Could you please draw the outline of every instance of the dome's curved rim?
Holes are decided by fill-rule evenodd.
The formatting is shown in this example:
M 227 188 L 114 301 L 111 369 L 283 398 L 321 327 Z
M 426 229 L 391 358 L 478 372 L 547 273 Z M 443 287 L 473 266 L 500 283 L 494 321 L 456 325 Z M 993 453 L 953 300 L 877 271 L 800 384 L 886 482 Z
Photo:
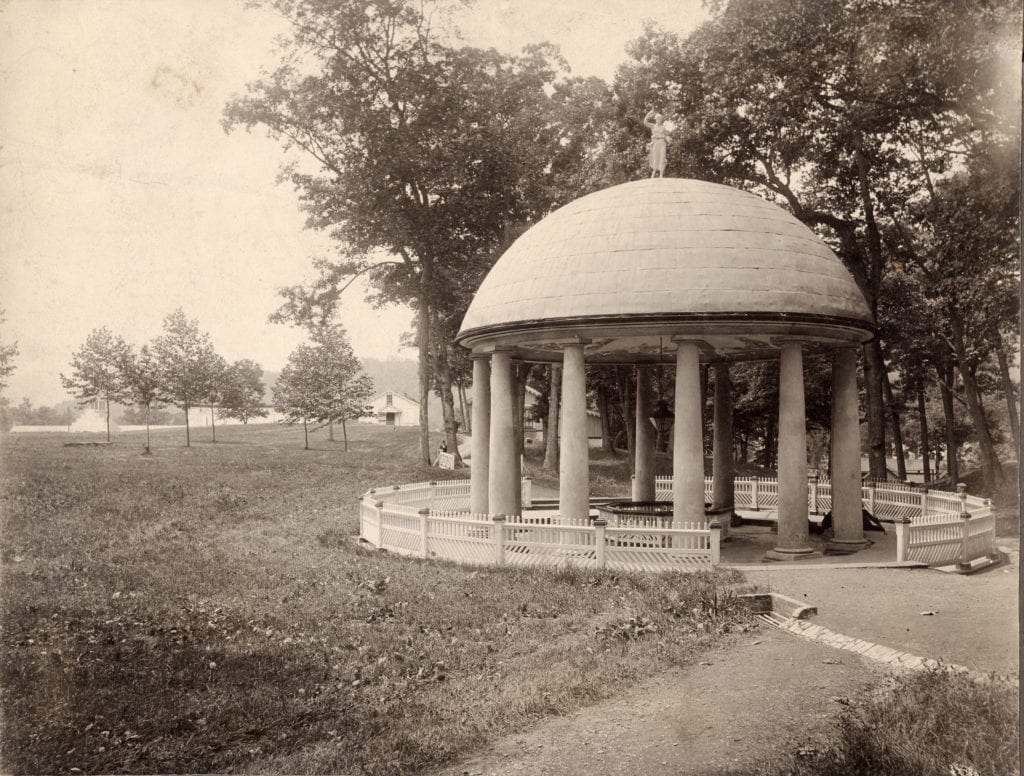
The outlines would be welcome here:
M 740 312 L 711 312 L 632 313 L 628 317 L 629 325 L 635 327 L 645 326 L 654 327 L 691 326 L 695 324 L 794 324 L 832 329 L 855 330 L 869 336 L 860 338 L 861 343 L 869 341 L 877 335 L 876 325 L 858 318 L 808 313 L 793 313 L 773 311 L 755 312 L 744 311 Z M 459 332 L 455 339 L 456 343 L 468 347 L 482 340 L 488 341 L 511 335 L 534 332 L 539 329 L 552 330 L 599 329 L 623 326 L 623 317 L 618 314 L 571 316 L 515 321 L 481 326 Z

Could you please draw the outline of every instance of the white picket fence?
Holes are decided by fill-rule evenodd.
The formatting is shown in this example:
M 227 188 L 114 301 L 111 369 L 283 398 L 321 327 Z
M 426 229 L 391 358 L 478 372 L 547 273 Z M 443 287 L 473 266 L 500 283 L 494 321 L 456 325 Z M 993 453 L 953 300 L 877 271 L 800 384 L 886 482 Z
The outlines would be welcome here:
M 639 527 L 599 520 L 570 520 L 557 515 L 525 515 L 509 518 L 469 513 L 469 481 L 453 480 L 371 490 L 360 499 L 360 537 L 375 547 L 412 557 L 445 559 L 473 565 L 560 566 L 628 571 L 661 571 L 705 569 L 719 562 L 720 529 L 717 523 L 692 523 L 670 528 Z M 531 503 L 531 480 L 523 479 L 523 504 Z
M 417 483 L 371 490 L 360 499 L 360 537 L 372 546 L 415 557 L 445 559 L 467 564 L 525 566 L 572 566 L 634 571 L 662 571 L 706 568 L 720 562 L 720 528 L 715 521 L 662 527 L 659 521 L 646 525 L 628 516 L 594 520 L 571 520 L 555 514 L 502 517 L 469 513 L 469 479 Z M 862 489 L 862 504 L 876 517 L 896 524 L 897 560 L 942 565 L 955 563 L 964 570 L 980 557 L 996 557 L 995 518 L 989 501 L 968 495 L 962 486 L 957 493 L 930 490 L 900 483 L 865 483 Z M 778 481 L 768 477 L 738 477 L 735 481 L 736 507 L 741 510 L 778 508 Z M 831 510 L 831 483 L 825 478 L 810 477 L 808 484 L 808 509 L 814 515 Z M 656 499 L 671 500 L 672 477 L 657 477 Z M 523 478 L 522 499 L 524 507 L 531 505 L 532 480 Z M 705 497 L 710 500 L 712 478 L 705 478 Z

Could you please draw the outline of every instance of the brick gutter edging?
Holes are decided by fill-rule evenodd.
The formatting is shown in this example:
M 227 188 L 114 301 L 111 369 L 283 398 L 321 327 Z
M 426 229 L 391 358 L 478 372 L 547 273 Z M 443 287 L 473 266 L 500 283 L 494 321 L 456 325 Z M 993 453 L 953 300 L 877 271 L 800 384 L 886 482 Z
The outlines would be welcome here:
M 834 648 L 852 652 L 895 668 L 911 670 L 934 669 L 942 667 L 967 675 L 971 678 L 980 681 L 989 681 L 995 675 L 976 672 L 962 665 L 941 662 L 838 633 L 805 620 L 786 617 L 774 613 L 761 615 L 762 620 L 780 629 L 800 637 L 819 642 Z

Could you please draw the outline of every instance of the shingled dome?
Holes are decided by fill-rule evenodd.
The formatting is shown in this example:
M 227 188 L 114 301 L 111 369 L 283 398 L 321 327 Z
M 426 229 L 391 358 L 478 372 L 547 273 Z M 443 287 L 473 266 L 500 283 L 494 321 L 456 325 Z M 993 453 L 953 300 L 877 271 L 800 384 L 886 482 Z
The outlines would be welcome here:
M 782 208 L 746 191 L 697 180 L 662 178 L 630 182 L 584 196 L 549 215 L 519 238 L 488 273 L 467 312 L 458 339 L 466 347 L 495 346 L 517 349 L 521 358 L 544 361 L 556 359 L 567 336 L 588 340 L 587 360 L 602 362 L 635 362 L 656 357 L 669 336 L 698 336 L 706 342 L 709 360 L 770 357 L 781 338 L 800 337 L 813 348 L 870 340 L 874 326 L 871 312 L 856 282 L 835 254 L 808 228 Z

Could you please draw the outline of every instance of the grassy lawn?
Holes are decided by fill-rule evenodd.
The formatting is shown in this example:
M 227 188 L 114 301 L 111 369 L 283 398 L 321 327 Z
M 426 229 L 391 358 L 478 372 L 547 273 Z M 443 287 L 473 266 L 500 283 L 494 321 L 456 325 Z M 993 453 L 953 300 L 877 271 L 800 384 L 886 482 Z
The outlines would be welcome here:
M 313 451 L 302 450 L 302 430 L 263 426 L 218 428 L 218 444 L 209 444 L 206 428 L 196 431 L 191 449 L 176 430 L 153 434 L 154 456 L 142 457 L 142 435 L 123 435 L 110 447 L 63 447 L 66 435 L 9 435 L 3 438 L 2 526 L 2 771 L 7 772 L 332 772 L 403 773 L 444 761 L 545 715 L 567 712 L 674 664 L 687 662 L 729 631 L 748 627 L 727 590 L 742 578 L 724 573 L 647 578 L 624 575 L 479 569 L 399 558 L 357 547 L 356 497 L 369 487 L 436 478 L 439 472 L 416 466 L 417 430 L 353 426 L 350 453 L 316 433 Z

